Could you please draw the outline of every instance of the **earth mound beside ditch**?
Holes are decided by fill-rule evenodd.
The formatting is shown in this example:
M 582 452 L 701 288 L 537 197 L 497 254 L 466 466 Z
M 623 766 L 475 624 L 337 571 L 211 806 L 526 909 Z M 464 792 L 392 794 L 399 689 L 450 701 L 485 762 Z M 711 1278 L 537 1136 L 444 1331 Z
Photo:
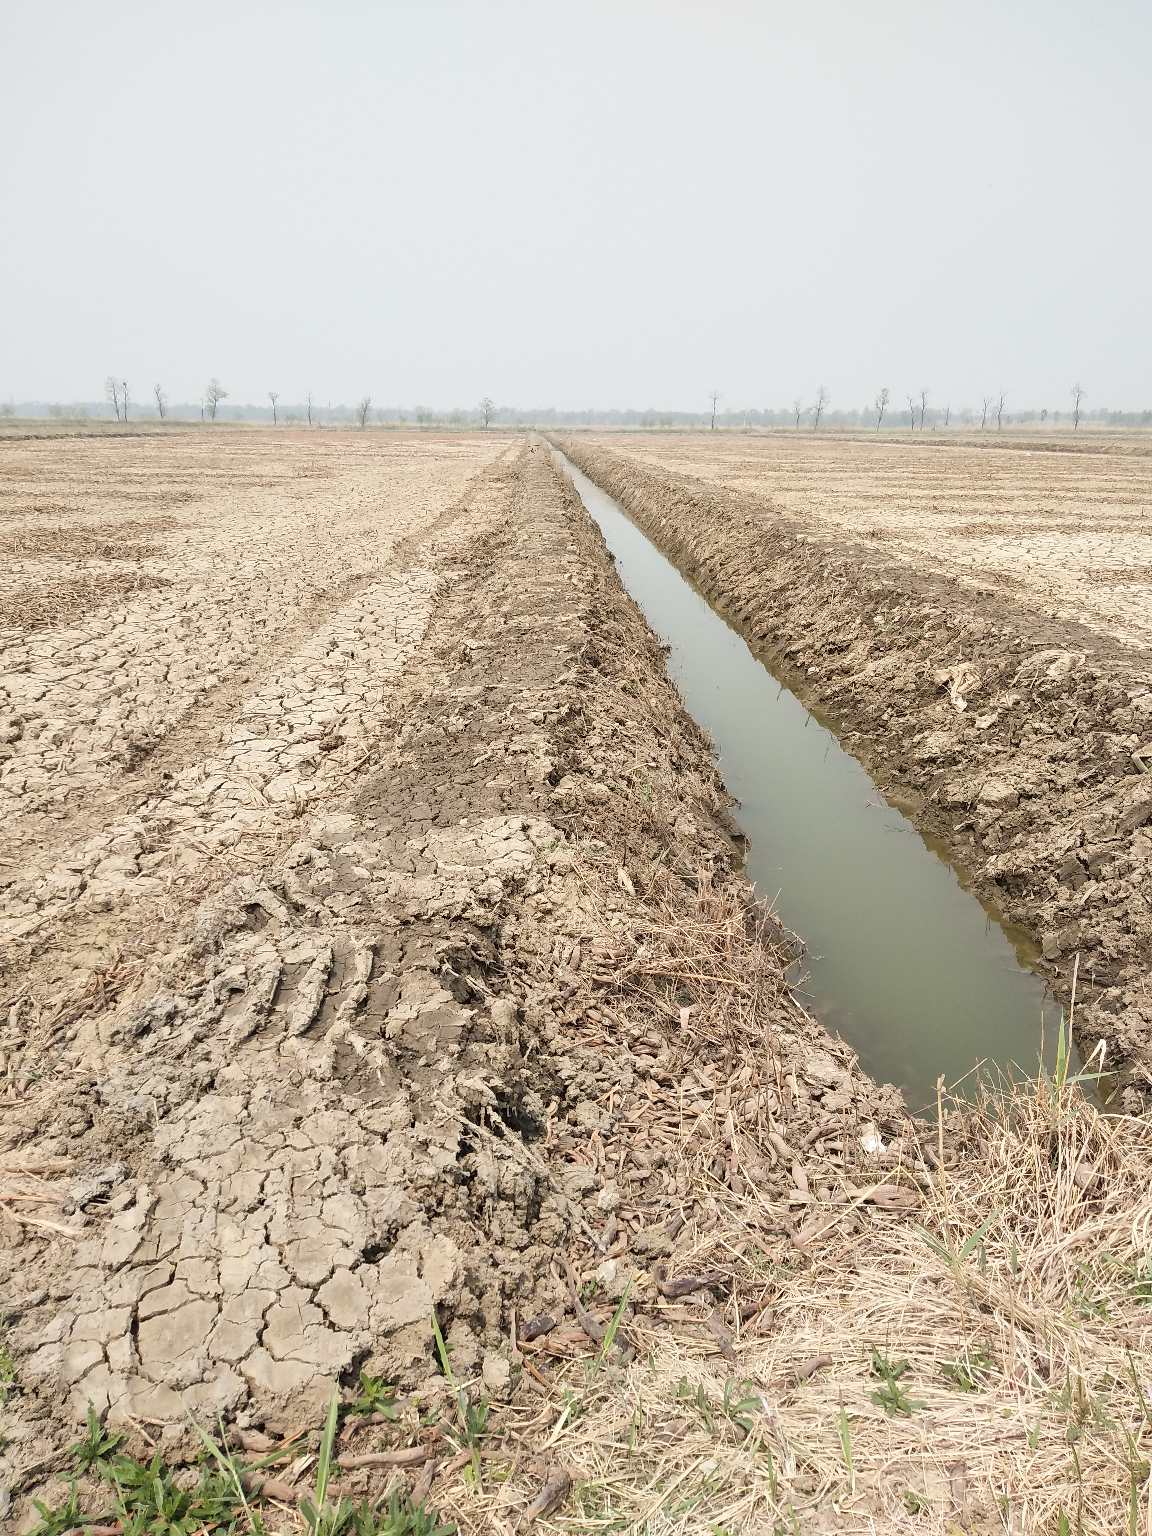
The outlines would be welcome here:
M 339 643 L 310 638 L 257 695 L 242 749 L 262 763 L 279 715 L 307 677 L 345 723 L 331 750 L 277 763 L 257 796 L 231 758 L 193 762 L 99 833 L 58 865 L 73 877 L 24 943 L 25 965 L 8 976 L 0 1266 L 19 1390 L 0 1411 L 8 1479 L 26 1500 L 57 1465 L 89 1403 L 143 1455 L 154 1442 L 173 1461 L 197 1451 L 186 1412 L 280 1435 L 319 1423 L 332 1391 L 365 1370 L 434 1402 L 445 1392 L 432 1349 L 434 1306 L 460 1374 L 473 1374 L 497 1399 L 527 1389 L 512 1318 L 578 1317 L 563 1267 L 570 1256 L 611 1295 L 634 1275 L 633 1310 L 662 1301 L 656 1272 L 721 1221 L 718 1203 L 758 1190 L 766 1238 L 802 1253 L 806 1214 L 904 1124 L 901 1096 L 862 1077 L 850 1052 L 803 1015 L 783 979 L 799 945 L 751 900 L 710 747 L 681 706 L 653 636 L 622 588 L 598 533 L 541 442 L 484 477 L 398 569 L 324 618 Z M 118 921 L 116 958 L 81 988 L 48 993 L 50 949 L 83 953 L 111 914 Z M 857 1221 L 848 1197 L 811 1218 L 822 1233 Z M 249 850 L 214 877 L 202 847 Z

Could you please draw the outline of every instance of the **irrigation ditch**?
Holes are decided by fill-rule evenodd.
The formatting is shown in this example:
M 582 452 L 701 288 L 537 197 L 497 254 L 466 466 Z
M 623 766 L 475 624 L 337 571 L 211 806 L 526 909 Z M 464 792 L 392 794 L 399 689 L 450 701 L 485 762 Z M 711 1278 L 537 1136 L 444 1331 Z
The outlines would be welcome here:
M 1082 1057 L 1115 1073 L 1116 1104 L 1139 1113 L 1152 1085 L 1152 905 L 1147 884 L 1152 857 L 1152 784 L 1143 748 L 1152 741 L 1152 673 L 1143 657 L 1079 625 L 1051 621 L 982 588 L 915 570 L 866 545 L 841 543 L 778 513 L 772 506 L 647 464 L 573 434 L 555 434 L 553 443 L 622 509 L 819 718 L 832 724 L 840 740 L 930 845 L 942 850 L 983 905 L 1014 931 L 1015 944 L 1068 1016 L 1076 972 L 1074 1032 Z

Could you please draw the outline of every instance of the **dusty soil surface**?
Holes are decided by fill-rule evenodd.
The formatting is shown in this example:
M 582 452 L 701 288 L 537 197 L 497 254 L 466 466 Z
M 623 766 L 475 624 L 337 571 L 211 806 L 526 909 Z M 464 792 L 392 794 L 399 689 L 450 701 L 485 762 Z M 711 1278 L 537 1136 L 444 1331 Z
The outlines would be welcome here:
M 1011 446 L 978 441 L 819 438 L 568 434 L 555 439 L 573 461 L 620 503 L 811 705 L 825 713 L 889 795 L 908 809 L 925 832 L 945 840 L 983 898 L 1037 938 L 1045 972 L 1066 1004 L 1079 955 L 1075 1030 L 1084 1057 L 1103 1049 L 1108 1068 L 1122 1067 L 1120 1103 L 1139 1110 L 1152 1084 L 1152 764 L 1152 522 L 1152 464 L 1142 440 L 1013 438 Z
M 599 439 L 603 447 L 619 447 L 643 465 L 684 474 L 772 507 L 774 512 L 840 537 L 881 543 L 885 555 L 920 570 L 986 588 L 1042 617 L 1071 620 L 1138 649 L 1152 644 L 1152 435 L 1133 432 L 1031 432 L 1019 427 L 1007 433 L 852 434 L 780 433 L 752 436 L 705 433 L 638 435 Z
M 658 1291 L 656 1261 L 681 1262 L 720 1219 L 716 1200 L 759 1190 L 762 1245 L 804 1254 L 806 1207 L 824 1202 L 811 1231 L 852 1225 L 872 1136 L 900 1133 L 903 1102 L 862 1077 L 848 1051 L 805 1017 L 781 979 L 796 943 L 750 900 L 721 780 L 593 526 L 541 441 L 234 435 L 7 445 L 0 468 L 5 532 L 25 563 L 4 577 L 27 617 L 3 635 L 5 718 L 0 1283 L 16 1382 L 0 1412 L 0 1500 L 26 1530 L 89 1403 L 144 1456 L 156 1445 L 174 1462 L 197 1451 L 185 1412 L 274 1436 L 318 1424 L 332 1391 L 365 1370 L 434 1404 L 445 1396 L 433 1355 L 432 1308 L 449 1338 L 455 1370 L 513 1408 L 541 1386 L 512 1340 L 513 1321 L 544 1313 L 583 1328 L 561 1265 L 570 1257 L 610 1300 L 636 1275 L 629 1320 L 648 1307 L 656 1331 L 688 1333 L 724 1363 L 734 1327 L 755 1342 L 758 1310 L 732 1281 L 687 1320 Z M 57 570 L 73 581 L 58 612 L 45 606 Z M 98 585 L 126 565 L 138 585 Z

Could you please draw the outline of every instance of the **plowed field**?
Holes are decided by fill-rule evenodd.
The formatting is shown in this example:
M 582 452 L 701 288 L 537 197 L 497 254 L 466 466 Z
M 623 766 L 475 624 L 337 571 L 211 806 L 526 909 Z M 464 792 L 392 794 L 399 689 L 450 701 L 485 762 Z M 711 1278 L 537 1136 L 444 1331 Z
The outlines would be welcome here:
M 803 430 L 758 436 L 703 433 L 600 437 L 601 444 L 623 450 L 638 462 L 690 476 L 768 505 L 780 514 L 845 538 L 880 543 L 885 555 L 914 567 L 990 588 L 1041 615 L 1083 623 L 1134 648 L 1152 645 L 1152 445 L 1143 434 L 1022 435 L 944 433 L 839 437 Z
M 595 1528 L 756 1531 L 905 1521 L 913 1488 L 927 1529 L 988 1528 L 1007 1489 L 1055 1529 L 1073 1431 L 1094 1437 L 1077 1494 L 1086 1521 L 1113 1530 L 1129 1508 L 1124 1440 L 1149 1364 L 1138 1327 L 1151 1136 L 1144 1120 L 1105 1121 L 1069 1087 L 1004 1107 L 953 1105 L 928 1129 L 805 1014 L 784 979 L 799 946 L 750 895 L 721 778 L 590 518 L 539 439 L 227 430 L 0 441 L 3 626 L 0 639 L 0 1523 L 6 1529 L 233 1530 L 302 1531 L 330 1403 L 341 1418 L 329 1497 L 397 1501 L 407 1520 L 425 1498 L 468 1532 L 521 1530 L 546 1509 Z M 964 1282 L 948 1251 L 979 1226 L 983 1245 Z M 876 1407 L 883 1385 L 912 1398 L 914 1418 Z M 235 1460 L 207 1458 L 193 1420 Z M 887 1379 L 866 1346 L 894 1353 Z M 88 1457 L 73 1448 L 91 1414 Z

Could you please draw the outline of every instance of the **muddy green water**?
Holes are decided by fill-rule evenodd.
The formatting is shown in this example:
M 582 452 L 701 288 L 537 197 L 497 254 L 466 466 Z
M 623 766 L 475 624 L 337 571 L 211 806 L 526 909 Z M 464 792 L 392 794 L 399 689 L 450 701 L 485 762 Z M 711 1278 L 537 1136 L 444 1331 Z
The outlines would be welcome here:
M 981 1061 L 1035 1072 L 1043 1031 L 1046 1058 L 1053 1058 L 1059 1010 L 1027 963 L 1035 954 L 1026 935 L 1003 925 L 963 886 L 941 847 L 929 845 L 854 759 L 604 492 L 558 454 L 615 557 L 622 580 L 670 651 L 668 667 L 690 711 L 714 738 L 727 787 L 741 801 L 733 813 L 751 843 L 746 872 L 780 918 L 806 942 L 806 1007 L 850 1044 L 871 1076 L 902 1085 L 913 1112 L 934 1102 L 938 1075 L 954 1084 Z

